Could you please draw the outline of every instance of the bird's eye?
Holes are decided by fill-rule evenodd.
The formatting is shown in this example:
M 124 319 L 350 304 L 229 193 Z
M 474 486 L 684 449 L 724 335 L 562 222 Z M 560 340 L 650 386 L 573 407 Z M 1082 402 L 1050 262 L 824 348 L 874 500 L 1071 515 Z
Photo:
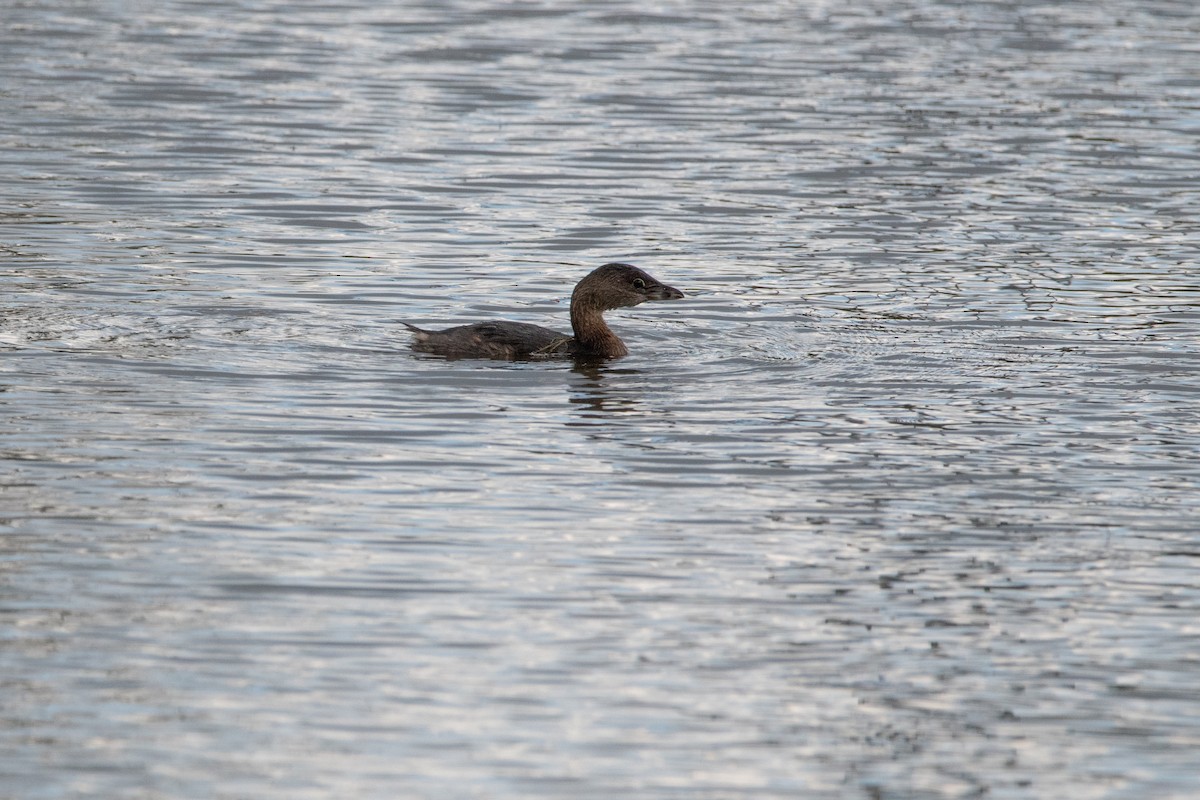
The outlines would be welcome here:
M 646 284 L 644 280 L 640 278 L 633 279 L 632 285 L 637 289 L 645 289 Z

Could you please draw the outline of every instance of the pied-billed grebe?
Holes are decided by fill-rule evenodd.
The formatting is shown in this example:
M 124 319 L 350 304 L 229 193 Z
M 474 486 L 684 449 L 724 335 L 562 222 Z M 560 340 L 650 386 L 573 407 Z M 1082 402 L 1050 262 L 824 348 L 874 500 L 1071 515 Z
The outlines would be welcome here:
M 415 333 L 412 349 L 453 358 L 519 359 L 564 356 L 604 358 L 622 357 L 629 354 L 625 344 L 606 324 L 602 315 L 605 310 L 635 306 L 644 302 L 679 299 L 685 296 L 679 290 L 663 284 L 639 268 L 627 264 L 611 263 L 598 268 L 583 278 L 576 286 L 571 297 L 570 314 L 573 336 L 535 325 L 508 321 L 492 321 L 454 327 L 439 331 L 426 331 L 406 323 L 402 323 Z

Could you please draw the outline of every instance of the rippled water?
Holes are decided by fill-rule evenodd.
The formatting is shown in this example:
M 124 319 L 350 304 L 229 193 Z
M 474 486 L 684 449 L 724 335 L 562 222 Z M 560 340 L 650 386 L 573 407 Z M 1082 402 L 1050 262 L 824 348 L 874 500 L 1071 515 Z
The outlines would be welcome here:
M 28 0 L 0 11 L 0 532 L 0 797 L 276 798 L 1191 797 L 1200 791 L 1200 536 L 1200 324 L 1200 14 L 1191 2 L 801 2 L 636 4 L 543 2 L 361 4 Z M 430 325 L 502 317 L 562 327 L 573 281 L 607 260 L 632 260 L 690 297 L 610 315 L 633 355 L 607 364 L 447 362 L 410 353 L 399 319 Z

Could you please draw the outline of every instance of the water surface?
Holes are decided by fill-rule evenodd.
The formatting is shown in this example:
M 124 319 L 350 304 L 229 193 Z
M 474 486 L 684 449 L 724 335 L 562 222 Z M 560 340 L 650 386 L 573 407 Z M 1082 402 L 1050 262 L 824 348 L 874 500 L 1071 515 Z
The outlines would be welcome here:
M 38 0 L 6 8 L 0 28 L 0 620 L 0 796 L 15 798 L 448 798 L 1193 797 L 1200 740 L 1199 419 L 1200 14 L 1184 2 L 766 2 L 754 4 L 506 3 L 78 3 Z M 690 296 L 611 315 L 633 355 L 608 364 L 452 362 L 410 354 L 400 318 L 427 325 L 503 317 L 561 328 L 571 285 L 596 264 L 631 260 Z

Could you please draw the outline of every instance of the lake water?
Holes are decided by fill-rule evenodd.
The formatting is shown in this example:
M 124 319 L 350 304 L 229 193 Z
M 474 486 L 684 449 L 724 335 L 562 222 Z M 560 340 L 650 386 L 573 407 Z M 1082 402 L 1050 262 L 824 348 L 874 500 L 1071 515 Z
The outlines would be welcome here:
M 481 2 L 26 1 L 0 9 L 0 798 L 110 798 L 1186 798 L 1200 793 L 1200 12 L 1190 0 L 1022 2 Z M 411 353 L 401 319 L 430 327 L 502 317 L 563 328 L 572 284 L 593 267 L 616 259 L 636 263 L 689 297 L 608 315 L 633 354 L 604 364 L 449 361 Z

